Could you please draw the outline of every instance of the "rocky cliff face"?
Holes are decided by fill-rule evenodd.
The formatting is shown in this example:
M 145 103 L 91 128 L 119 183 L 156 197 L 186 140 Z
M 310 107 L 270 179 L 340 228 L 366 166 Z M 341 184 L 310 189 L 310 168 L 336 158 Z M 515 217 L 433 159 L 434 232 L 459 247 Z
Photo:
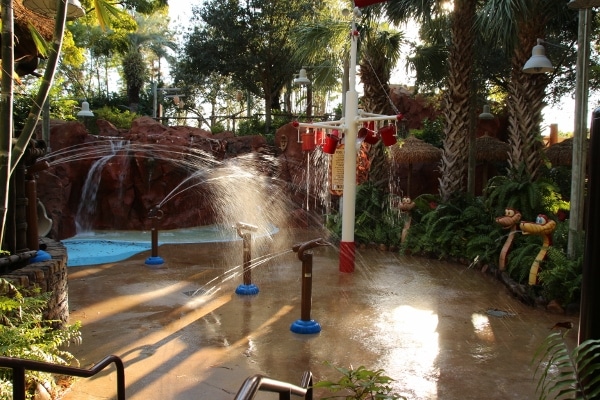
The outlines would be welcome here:
M 261 153 L 267 145 L 261 135 L 237 137 L 230 133 L 215 135 L 201 129 L 189 127 L 168 127 L 160 124 L 146 116 L 134 121 L 131 131 L 121 132 L 104 121 L 100 126 L 102 132 L 97 136 L 88 134 L 84 126 L 76 121 L 52 125 L 50 136 L 50 153 L 44 158 L 51 166 L 37 174 L 37 187 L 38 197 L 45 207 L 48 215 L 54 221 L 50 236 L 58 240 L 74 236 L 79 222 L 86 223 L 91 230 L 146 230 L 151 228 L 153 220 L 148 218 L 150 211 L 164 200 L 171 192 L 180 192 L 161 207 L 163 217 L 160 223 L 161 229 L 181 228 L 214 223 L 214 207 L 202 200 L 207 195 L 197 183 L 189 180 L 191 176 L 224 160 L 246 153 Z M 105 165 L 98 171 L 97 181 L 86 187 L 92 169 L 102 158 Z M 191 190 L 176 189 L 186 180 L 197 187 Z M 77 221 L 78 210 L 82 216 L 84 221 Z M 93 191 L 84 193 L 88 188 Z

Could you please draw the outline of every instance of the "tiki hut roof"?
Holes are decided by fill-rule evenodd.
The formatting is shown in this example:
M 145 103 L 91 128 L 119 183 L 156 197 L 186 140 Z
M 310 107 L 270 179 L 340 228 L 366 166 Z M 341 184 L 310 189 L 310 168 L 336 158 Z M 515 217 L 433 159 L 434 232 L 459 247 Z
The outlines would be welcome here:
M 573 139 L 572 137 L 552 145 L 545 150 L 545 154 L 548 159 L 553 165 L 560 166 L 572 166 L 573 144 Z M 586 148 L 589 144 L 589 139 L 586 139 Z
M 441 159 L 442 154 L 442 150 L 411 135 L 398 145 L 391 147 L 391 154 L 394 161 L 398 163 L 410 164 L 417 163 L 428 163 L 435 162 Z
M 505 161 L 508 157 L 508 152 L 510 148 L 509 144 L 496 138 L 486 135 L 476 138 L 476 157 L 477 161 Z
M 33 40 L 29 28 L 29 23 L 39 32 L 42 37 L 49 41 L 52 39 L 55 22 L 54 19 L 45 17 L 34 12 L 23 6 L 22 0 L 13 0 L 14 18 L 15 50 L 15 60 L 18 61 L 25 58 L 40 57 Z

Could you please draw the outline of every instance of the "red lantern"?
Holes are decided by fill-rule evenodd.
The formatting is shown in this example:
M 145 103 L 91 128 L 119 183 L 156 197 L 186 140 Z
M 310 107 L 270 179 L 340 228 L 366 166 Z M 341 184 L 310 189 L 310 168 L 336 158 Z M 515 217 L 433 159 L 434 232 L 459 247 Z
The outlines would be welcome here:
M 379 133 L 385 146 L 390 146 L 396 143 L 396 138 L 395 136 L 396 130 L 394 125 L 386 125 L 379 130 Z

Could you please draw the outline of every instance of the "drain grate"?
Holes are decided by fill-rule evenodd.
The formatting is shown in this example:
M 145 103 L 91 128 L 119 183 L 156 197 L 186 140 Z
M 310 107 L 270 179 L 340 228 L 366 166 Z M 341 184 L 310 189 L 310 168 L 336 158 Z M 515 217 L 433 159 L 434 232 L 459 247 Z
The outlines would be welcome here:
M 186 296 L 193 297 L 205 295 L 207 292 L 207 290 L 203 288 L 197 288 L 199 289 L 183 292 Z

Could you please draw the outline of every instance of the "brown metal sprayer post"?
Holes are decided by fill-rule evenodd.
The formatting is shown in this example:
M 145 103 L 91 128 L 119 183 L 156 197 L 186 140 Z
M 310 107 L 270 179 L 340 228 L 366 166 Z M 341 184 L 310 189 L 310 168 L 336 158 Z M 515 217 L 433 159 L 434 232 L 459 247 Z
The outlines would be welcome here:
M 253 225 L 241 222 L 238 222 L 235 227 L 240 238 L 242 238 L 243 244 L 243 283 L 237 287 L 235 293 L 243 295 L 253 295 L 258 293 L 259 291 L 258 287 L 252 283 L 251 272 L 252 268 L 251 265 L 252 253 L 251 249 L 252 235 L 250 232 L 254 232 L 258 230 L 258 227 Z
M 298 257 L 302 262 L 301 304 L 301 317 L 291 325 L 290 330 L 295 333 L 308 334 L 317 333 L 321 331 L 321 327 L 319 323 L 311 319 L 312 295 L 312 275 L 313 253 L 306 250 L 319 246 L 330 245 L 328 243 L 319 238 L 308 242 L 294 246 L 292 250 L 298 253 Z
M 151 256 L 146 259 L 145 264 L 148 265 L 160 265 L 164 263 L 164 261 L 158 254 L 158 221 L 164 216 L 164 212 L 159 208 L 155 207 L 156 208 L 151 209 L 147 218 L 152 219 L 151 236 Z

